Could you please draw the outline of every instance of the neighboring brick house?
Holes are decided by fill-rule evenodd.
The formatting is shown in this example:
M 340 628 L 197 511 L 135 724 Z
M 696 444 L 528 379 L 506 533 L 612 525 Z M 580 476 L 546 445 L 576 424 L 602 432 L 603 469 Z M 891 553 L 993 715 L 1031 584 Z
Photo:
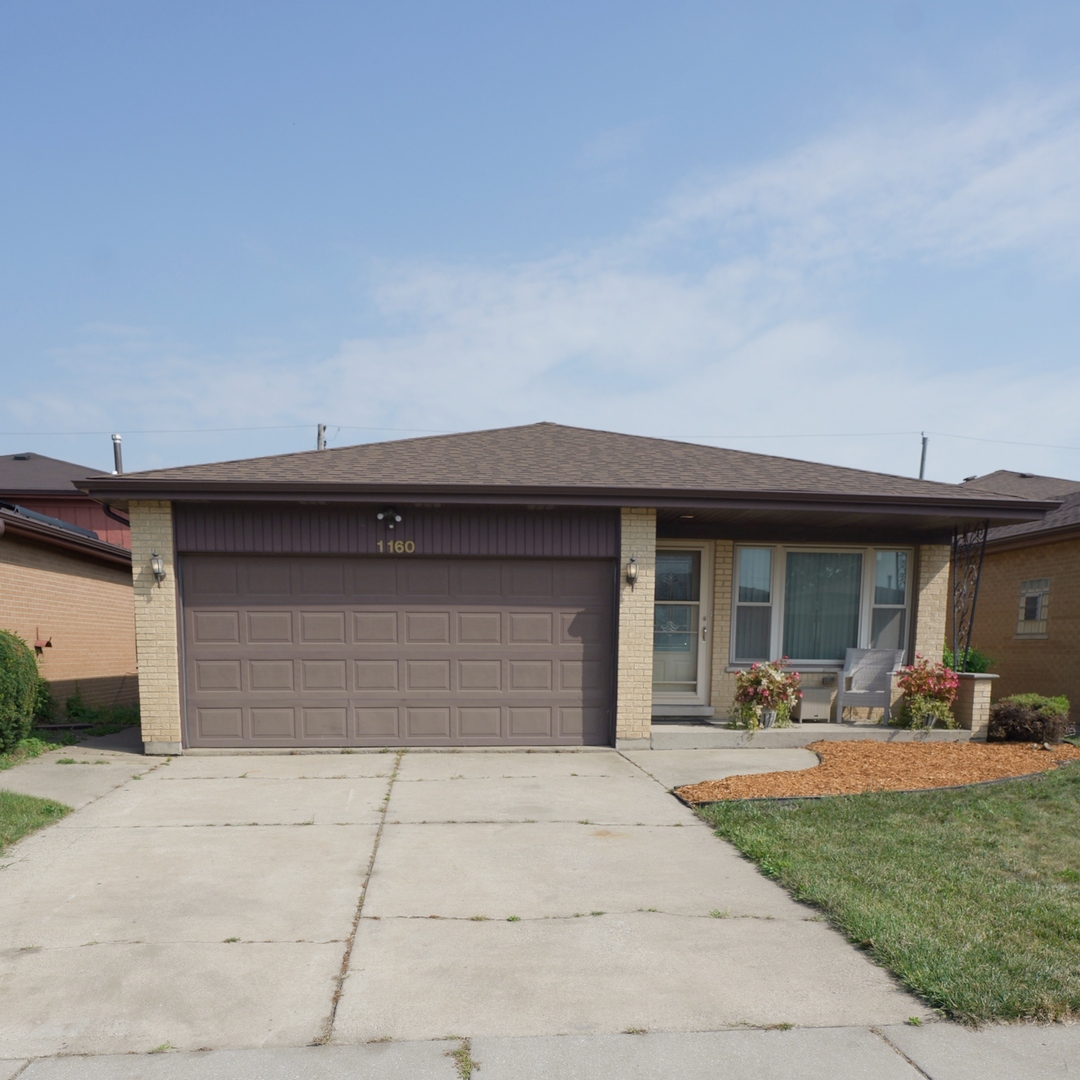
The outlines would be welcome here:
M 86 703 L 94 705 L 131 704 L 138 702 L 130 551 L 98 539 L 90 530 L 0 503 L 0 628 L 15 632 L 36 650 L 40 672 L 49 683 L 52 696 L 61 705 L 77 691 Z
M 447 745 L 648 745 L 654 716 L 727 716 L 737 672 L 755 661 L 789 655 L 809 686 L 833 687 L 847 647 L 891 648 L 940 658 L 948 606 L 949 542 L 954 530 L 988 519 L 995 527 L 1036 520 L 1057 504 L 919 480 L 691 444 L 546 424 L 399 441 L 89 479 L 78 486 L 115 510 L 130 514 L 144 744 L 150 753 L 177 753 L 188 747 L 295 747 Z
M 113 545 L 130 549 L 130 528 L 124 515 L 111 515 L 108 509 L 76 488 L 73 482 L 97 474 L 98 470 L 31 452 L 0 455 L 0 502 L 8 502 L 94 532 L 99 539 Z
M 989 532 L 980 582 L 972 642 L 995 661 L 991 670 L 1000 676 L 994 688 L 995 700 L 1017 693 L 1033 692 L 1051 696 L 1064 695 L 1072 702 L 1074 719 L 1080 712 L 1080 482 L 1004 470 L 966 480 L 961 486 L 967 490 L 1060 501 L 1060 506 L 1038 521 L 994 528 Z

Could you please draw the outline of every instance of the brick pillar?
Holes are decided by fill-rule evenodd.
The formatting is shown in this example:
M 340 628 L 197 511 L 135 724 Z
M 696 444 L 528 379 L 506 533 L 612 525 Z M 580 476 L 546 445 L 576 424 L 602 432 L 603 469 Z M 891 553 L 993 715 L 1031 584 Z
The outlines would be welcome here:
M 725 670 L 730 666 L 730 651 L 734 542 L 730 540 L 716 540 L 713 575 L 713 603 L 710 626 L 712 640 L 711 653 L 710 703 L 717 718 L 728 718 L 735 691 L 736 673 Z
M 947 544 L 919 545 L 918 552 L 918 568 L 917 591 L 915 599 L 915 627 L 914 652 L 932 662 L 941 662 L 951 598 L 949 584 L 951 547 Z
M 169 501 L 132 501 L 129 505 L 131 529 L 137 663 L 144 751 L 148 754 L 177 754 L 182 748 L 177 627 L 177 583 L 173 554 L 174 549 L 172 507 Z M 158 554 L 164 562 L 166 576 L 160 584 L 155 580 L 151 567 L 152 553 Z
M 952 712 L 961 728 L 971 731 L 973 740 L 985 741 L 987 736 L 993 681 L 999 677 L 995 674 L 959 673 L 959 684 L 956 698 L 952 706 Z
M 655 509 L 623 508 L 621 512 L 621 535 L 616 712 L 616 746 L 629 748 L 648 747 L 651 734 L 652 696 L 653 614 L 655 587 L 656 513 Z M 633 587 L 626 580 L 626 568 L 630 558 L 635 558 L 639 574 Z

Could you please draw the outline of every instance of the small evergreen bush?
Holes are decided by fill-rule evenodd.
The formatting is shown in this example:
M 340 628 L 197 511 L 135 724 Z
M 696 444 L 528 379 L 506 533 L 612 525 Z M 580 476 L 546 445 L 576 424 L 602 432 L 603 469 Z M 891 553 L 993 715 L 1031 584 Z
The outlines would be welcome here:
M 0 630 L 0 753 L 10 750 L 29 734 L 31 729 L 41 681 L 33 651 L 22 639 L 10 631 Z
M 972 647 L 967 651 L 966 666 L 962 669 L 958 666 L 951 647 L 946 645 L 943 651 L 943 661 L 946 666 L 954 670 L 980 674 L 989 672 L 995 663 L 995 660 L 977 648 Z
M 1056 744 L 1062 742 L 1068 726 L 1069 716 L 1069 702 L 1065 696 L 1047 697 L 1036 694 L 1017 694 L 991 705 L 987 741 L 1019 741 Z

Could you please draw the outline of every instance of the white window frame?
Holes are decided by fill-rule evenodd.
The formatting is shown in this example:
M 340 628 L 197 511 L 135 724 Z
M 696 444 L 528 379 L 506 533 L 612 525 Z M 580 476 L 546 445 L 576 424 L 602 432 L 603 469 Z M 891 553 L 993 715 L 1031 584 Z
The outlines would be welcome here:
M 874 605 L 876 553 L 880 551 L 903 551 L 909 556 L 903 609 L 905 613 L 904 646 L 906 659 L 912 623 L 911 616 L 915 549 L 901 544 L 880 544 L 867 546 L 847 545 L 789 545 L 746 542 L 736 544 L 732 572 L 729 666 L 735 669 L 746 668 L 755 661 L 735 659 L 736 624 L 741 553 L 744 548 L 769 548 L 772 552 L 772 575 L 771 580 L 772 612 L 769 660 L 782 656 L 787 554 L 794 552 L 852 554 L 861 554 L 862 560 L 857 648 L 870 648 L 873 609 L 877 606 L 898 609 L 900 605 Z M 840 670 L 844 661 L 789 657 L 789 664 L 801 670 Z

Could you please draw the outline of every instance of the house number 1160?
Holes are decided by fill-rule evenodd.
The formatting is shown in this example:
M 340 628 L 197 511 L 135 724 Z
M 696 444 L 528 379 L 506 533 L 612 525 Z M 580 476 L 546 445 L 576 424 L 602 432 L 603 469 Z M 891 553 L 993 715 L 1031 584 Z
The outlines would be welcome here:
M 379 553 L 400 554 L 411 554 L 415 552 L 416 546 L 412 540 L 403 541 L 399 540 L 377 540 L 377 546 Z

